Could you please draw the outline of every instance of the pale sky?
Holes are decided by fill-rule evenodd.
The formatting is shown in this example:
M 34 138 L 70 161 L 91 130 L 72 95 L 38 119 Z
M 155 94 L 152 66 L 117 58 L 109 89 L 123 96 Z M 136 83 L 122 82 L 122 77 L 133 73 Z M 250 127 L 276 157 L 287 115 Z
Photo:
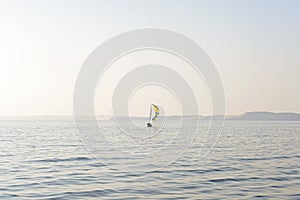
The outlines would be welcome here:
M 29 115 L 71 115 L 73 111 L 73 91 L 76 77 L 82 64 L 90 53 L 100 44 L 111 37 L 122 32 L 140 28 L 149 27 L 168 29 L 176 31 L 189 37 L 201 45 L 213 61 L 223 81 L 226 97 L 226 114 L 239 114 L 249 111 L 300 112 L 300 59 L 299 55 L 300 43 L 300 0 L 253 0 L 217 1 L 213 0 L 201 1 L 163 0 L 146 0 L 92 1 L 57 0 L 41 1 L 21 1 L 0 0 L 0 116 Z M 178 108 L 174 105 L 170 112 L 172 114 L 176 113 Z M 142 97 L 146 90 L 137 95 L 137 100 Z M 204 109 L 201 114 L 208 114 L 210 109 Z M 167 95 L 164 100 L 168 102 L 173 100 Z M 102 114 L 110 114 L 105 109 Z M 131 105 L 130 110 L 136 109 Z M 201 106 L 206 107 L 207 102 Z

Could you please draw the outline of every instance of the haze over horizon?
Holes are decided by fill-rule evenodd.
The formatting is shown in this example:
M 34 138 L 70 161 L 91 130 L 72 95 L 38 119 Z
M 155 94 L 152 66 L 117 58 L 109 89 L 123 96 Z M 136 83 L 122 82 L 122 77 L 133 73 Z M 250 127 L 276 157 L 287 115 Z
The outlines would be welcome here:
M 300 117 L 300 113 L 292 112 L 279 112 L 261 111 L 248 111 L 250 112 L 239 113 L 241 114 L 227 115 L 224 116 L 228 117 L 235 117 L 244 116 L 248 114 L 255 114 L 257 113 L 262 115 L 266 113 L 269 114 L 274 114 L 278 115 L 291 114 L 299 115 Z M 73 115 L 66 115 L 63 114 L 59 115 L 5 115 L 7 116 L 1 115 L 0 118 L 15 118 L 32 117 L 37 118 L 42 117 L 40 118 L 47 117 L 45 118 L 50 117 L 72 117 L 73 119 Z M 104 115 L 96 115 L 96 117 L 129 117 L 127 116 L 122 116 Z M 136 118 L 134 117 L 148 118 L 149 116 L 145 114 L 146 115 L 131 115 L 130 117 Z M 164 116 L 170 117 L 174 117 L 178 116 L 180 117 L 181 115 L 166 115 Z M 199 115 L 198 116 L 203 117 L 209 117 L 213 115 Z M 187 117 L 192 116 L 196 116 L 198 115 L 187 115 L 183 115 L 183 117 L 185 116 Z M 217 114 L 216 116 L 218 116 Z
M 174 30 L 189 37 L 201 45 L 215 64 L 223 82 L 226 98 L 226 115 L 233 115 L 256 111 L 285 112 L 300 113 L 300 78 L 300 60 L 299 56 L 300 36 L 300 2 L 295 0 L 281 1 L 274 0 L 258 1 L 240 1 L 236 0 L 222 1 L 94 1 L 83 2 L 77 1 L 41 1 L 33 0 L 24 2 L 23 1 L 0 1 L 0 56 L 0 116 L 51 115 L 73 115 L 73 93 L 75 81 L 82 64 L 91 52 L 100 44 L 113 36 L 122 32 L 145 27 L 150 27 Z M 143 115 L 148 109 L 146 100 L 152 102 L 158 101 L 166 107 L 169 115 L 178 114 L 180 108 L 170 94 L 156 88 L 147 88 L 134 96 L 133 103 L 129 104 L 129 109 L 133 115 Z M 205 92 L 199 94 L 201 111 L 199 115 L 207 115 L 211 113 L 209 97 Z M 95 104 L 96 115 L 111 115 L 110 104 Z M 205 87 L 199 85 L 199 90 Z M 109 87 L 106 93 L 110 93 Z M 140 104 L 136 102 L 145 102 Z

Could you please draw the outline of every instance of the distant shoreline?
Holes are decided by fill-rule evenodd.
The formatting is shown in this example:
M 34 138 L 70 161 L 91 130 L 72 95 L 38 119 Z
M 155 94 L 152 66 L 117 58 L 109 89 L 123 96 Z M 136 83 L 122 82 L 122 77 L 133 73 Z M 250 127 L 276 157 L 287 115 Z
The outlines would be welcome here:
M 258 121 L 300 121 L 300 114 L 296 113 L 288 112 L 280 112 L 278 113 L 274 112 L 260 111 L 256 111 L 254 112 L 247 112 L 243 114 L 239 115 L 229 115 L 225 116 L 226 121 L 227 120 L 237 120 Z M 68 119 L 72 120 L 74 116 L 70 115 L 33 115 L 31 116 L 2 116 L 1 115 L 0 120 L 15 120 L 19 119 L 44 120 L 59 120 Z M 218 119 L 222 119 L 225 117 L 218 115 L 213 116 L 191 115 L 187 115 L 182 117 L 191 118 L 199 118 L 203 120 Z M 97 121 L 98 120 L 108 120 L 113 118 L 113 116 L 96 116 Z M 138 119 L 147 118 L 149 117 L 136 116 L 132 116 L 133 119 Z M 166 116 L 164 117 L 173 118 L 177 118 L 182 116 L 176 115 L 169 115 L 171 116 Z M 116 118 L 129 118 L 126 116 L 119 116 Z M 86 120 L 90 117 L 86 116 L 85 118 Z

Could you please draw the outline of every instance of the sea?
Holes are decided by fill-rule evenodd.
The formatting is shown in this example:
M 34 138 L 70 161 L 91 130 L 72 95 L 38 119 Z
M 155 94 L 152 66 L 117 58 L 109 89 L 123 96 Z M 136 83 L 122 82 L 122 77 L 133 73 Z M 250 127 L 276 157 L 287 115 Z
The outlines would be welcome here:
M 179 124 L 175 119 L 167 119 L 161 128 L 154 123 L 152 128 L 147 128 L 142 120 L 132 123 L 121 120 L 122 125 L 118 125 L 116 120 L 108 119 L 102 119 L 97 122 L 99 126 L 90 136 L 88 132 L 82 133 L 78 128 L 78 124 L 71 118 L 42 118 L 22 117 L 20 118 L 4 118 L 0 120 L 0 199 L 153 199 L 295 199 L 300 199 L 300 123 L 291 121 L 241 121 L 225 120 L 221 134 L 209 141 L 212 149 L 204 156 L 200 156 L 201 149 L 205 143 L 208 132 L 209 122 L 195 119 L 189 119 L 187 124 Z M 191 125 L 199 123 L 198 129 L 192 135 Z M 121 130 L 128 123 L 129 129 Z M 133 123 L 139 128 L 131 127 Z

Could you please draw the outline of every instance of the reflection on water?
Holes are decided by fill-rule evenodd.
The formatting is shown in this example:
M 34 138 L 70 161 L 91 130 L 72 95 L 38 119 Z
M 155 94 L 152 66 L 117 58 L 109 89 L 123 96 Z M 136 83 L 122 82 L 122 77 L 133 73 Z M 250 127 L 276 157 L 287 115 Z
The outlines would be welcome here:
M 267 122 L 227 121 L 221 139 L 215 148 L 205 160 L 199 160 L 198 156 L 201 137 L 197 137 L 190 149 L 179 159 L 174 163 L 167 167 L 155 172 L 137 173 L 129 173 L 116 171 L 102 164 L 86 151 L 79 138 L 73 121 L 69 120 L 0 120 L 0 133 L 1 137 L 0 144 L 0 199 L 30 199 L 64 198 L 77 199 L 141 199 L 145 198 L 152 199 L 170 199 L 174 198 L 183 199 L 250 199 L 262 197 L 275 197 L 279 199 L 300 199 L 299 189 L 300 181 L 299 169 L 300 157 L 300 126 L 298 122 Z M 106 125 L 106 137 L 113 137 L 115 128 L 110 121 L 103 121 Z M 110 160 L 110 165 L 122 165 L 123 160 Z M 135 145 L 127 143 L 129 147 Z M 174 136 L 170 132 L 170 137 Z

